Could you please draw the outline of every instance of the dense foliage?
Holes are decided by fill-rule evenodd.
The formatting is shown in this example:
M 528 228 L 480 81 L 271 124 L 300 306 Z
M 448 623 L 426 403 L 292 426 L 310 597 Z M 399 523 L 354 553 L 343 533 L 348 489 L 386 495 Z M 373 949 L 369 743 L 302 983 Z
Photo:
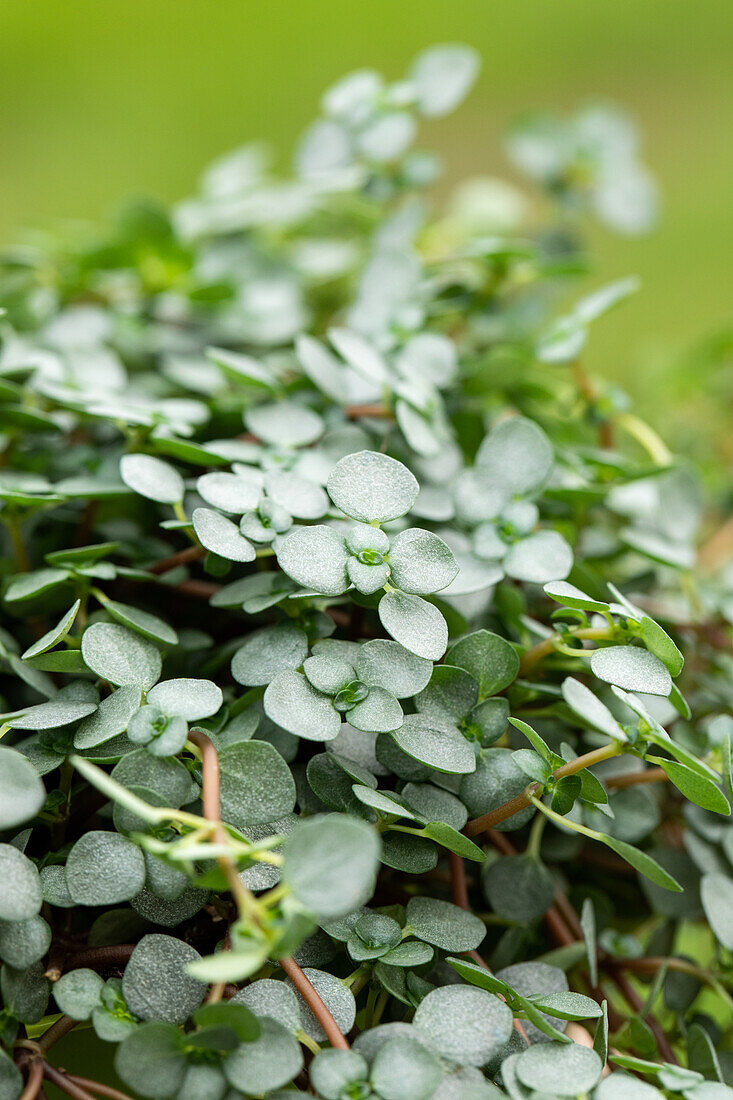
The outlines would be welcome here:
M 581 361 L 590 326 L 637 287 L 631 278 L 579 295 L 570 283 L 587 270 L 581 233 L 589 216 L 628 234 L 649 226 L 655 199 L 630 123 L 609 107 L 525 120 L 508 137 L 510 159 L 538 185 L 533 195 L 496 180 L 471 181 L 431 218 L 424 197 L 438 163 L 412 146 L 418 119 L 448 113 L 470 88 L 478 66 L 472 50 L 452 45 L 425 51 L 396 85 L 360 71 L 331 88 L 298 150 L 294 180 L 272 179 L 260 150 L 244 148 L 209 168 L 197 196 L 170 211 L 137 202 L 110 227 L 36 236 L 7 255 L 0 279 L 3 573 L 0 897 L 0 1100 L 37 1097 L 45 1079 L 75 1097 L 122 1095 L 54 1068 L 49 1050 L 73 1026 L 95 1032 L 126 1090 L 153 1100 L 214 1100 L 304 1094 L 332 1100 L 480 1100 L 488 1097 L 717 1100 L 729 1095 L 733 931 L 731 582 L 695 566 L 702 507 L 694 478 L 617 390 L 588 377 Z

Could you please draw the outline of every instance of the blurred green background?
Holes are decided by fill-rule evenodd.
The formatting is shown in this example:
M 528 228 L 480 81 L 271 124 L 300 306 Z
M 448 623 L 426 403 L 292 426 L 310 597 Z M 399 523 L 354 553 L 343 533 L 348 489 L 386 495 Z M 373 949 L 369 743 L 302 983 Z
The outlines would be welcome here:
M 510 173 L 499 143 L 506 124 L 524 110 L 537 107 L 570 108 L 589 99 L 613 99 L 637 117 L 644 136 L 643 158 L 658 178 L 664 200 L 660 224 L 650 237 L 629 240 L 594 233 L 597 282 L 634 271 L 643 277 L 643 291 L 598 330 L 589 348 L 589 366 L 625 384 L 677 448 L 708 457 L 711 450 L 733 453 L 726 431 L 733 381 L 730 354 L 731 186 L 733 151 L 731 140 L 733 4 L 728 0 L 545 0 L 299 0 L 2 0 L 0 19 L 0 138 L 3 166 L 0 242 L 22 226 L 42 224 L 50 219 L 100 216 L 130 191 L 174 199 L 190 192 L 205 162 L 248 139 L 266 139 L 285 168 L 295 139 L 316 112 L 319 94 L 333 80 L 354 67 L 373 66 L 396 78 L 419 48 L 440 41 L 465 41 L 483 54 L 482 76 L 468 103 L 454 115 L 427 127 L 421 138 L 445 155 L 448 182 L 470 173 Z

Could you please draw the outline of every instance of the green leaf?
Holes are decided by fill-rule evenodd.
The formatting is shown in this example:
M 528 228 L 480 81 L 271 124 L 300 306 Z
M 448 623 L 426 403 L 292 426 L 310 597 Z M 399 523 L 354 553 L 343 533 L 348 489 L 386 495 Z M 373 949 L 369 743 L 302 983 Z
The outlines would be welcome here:
M 521 539 L 513 544 L 504 558 L 503 564 L 506 574 L 514 579 L 533 584 L 542 584 L 549 581 L 565 579 L 573 565 L 573 553 L 568 543 L 558 532 L 550 530 L 542 530 Z
M 301 822 L 288 838 L 284 847 L 283 878 L 299 902 L 320 920 L 332 920 L 351 912 L 371 898 L 379 864 L 380 845 L 378 835 L 370 826 L 354 818 L 334 814 L 314 817 Z
M 194 510 L 192 517 L 194 531 L 201 545 L 210 552 L 226 560 L 245 563 L 255 560 L 256 554 L 254 547 L 241 533 L 234 523 L 220 513 L 210 508 L 199 507 Z
M 605 836 L 602 841 L 634 867 L 640 873 L 659 886 L 674 892 L 682 892 L 682 886 L 651 857 L 647 854 L 629 844 L 611 837 Z
M 534 421 L 521 417 L 511 417 L 501 422 L 493 428 L 483 441 L 476 456 L 476 465 L 489 471 L 492 481 L 510 496 L 533 492 L 544 484 L 553 466 L 553 454 L 552 447 L 545 433 Z
M 185 1076 L 187 1063 L 183 1049 L 183 1036 L 177 1027 L 167 1023 L 157 1022 L 141 1025 L 119 1044 L 114 1061 L 115 1070 L 126 1084 L 142 1096 L 151 1100 L 175 1096 L 180 1088 Z
M 146 454 L 127 454 L 120 461 L 120 474 L 124 483 L 135 492 L 151 500 L 172 505 L 179 503 L 183 500 L 185 489 L 183 480 L 177 470 L 167 462 Z
M 221 781 L 221 810 L 223 819 L 239 828 L 271 822 L 290 813 L 295 805 L 295 785 L 290 769 L 283 758 L 271 744 L 264 741 L 250 740 L 237 743 L 221 750 L 219 757 Z
M 42 808 L 46 799 L 46 791 L 40 777 L 28 759 L 13 749 L 0 745 L 0 831 L 15 828 L 32 819 Z
M 415 477 L 402 463 L 380 452 L 362 451 L 345 456 L 335 466 L 328 477 L 327 489 L 335 505 L 351 518 L 368 523 L 373 521 L 386 522 L 396 519 L 408 512 L 417 498 L 419 486 Z
M 302 665 L 308 654 L 308 640 L 306 634 L 294 625 L 286 623 L 253 631 L 234 655 L 231 666 L 232 676 L 238 683 L 249 686 L 256 685 L 267 685 L 282 671 L 298 669 Z
M 413 1022 L 421 1040 L 435 1053 L 441 1057 L 462 1065 L 483 1066 L 497 1055 L 509 1040 L 512 1029 L 512 1012 L 497 996 L 482 989 L 459 985 L 448 985 L 433 990 L 426 995 L 416 1009 Z
M 202 679 L 179 678 L 159 682 L 148 692 L 147 699 L 149 704 L 158 707 L 167 715 L 177 715 L 190 722 L 205 719 L 217 713 L 223 702 L 222 690 L 210 680 Z
M 416 938 L 447 951 L 466 951 L 476 949 L 485 937 L 487 931 L 482 921 L 471 913 L 445 901 L 425 896 L 411 898 L 406 908 L 407 926 Z
M 72 847 L 66 862 L 66 880 L 71 897 L 78 905 L 112 905 L 129 900 L 142 890 L 145 883 L 145 862 L 141 851 L 133 842 L 115 832 L 93 831 L 83 834 Z
M 154 933 L 143 936 L 137 944 L 125 968 L 122 983 L 124 998 L 131 1012 L 145 1021 L 161 1021 L 177 1024 L 183 1023 L 201 1005 L 205 992 L 205 985 L 187 975 L 186 965 L 201 957 L 198 952 L 188 944 L 171 936 Z
M 505 857 L 485 866 L 481 878 L 483 892 L 493 912 L 508 921 L 523 922 L 534 921 L 545 913 L 553 903 L 556 883 L 547 868 L 537 859 L 523 853 Z
M 154 645 L 121 625 L 97 622 L 87 627 L 82 636 L 81 647 L 83 658 L 88 667 L 99 676 L 118 686 L 134 685 L 146 690 L 153 686 L 160 676 L 162 664 L 160 653 Z
M 223 1065 L 224 1073 L 231 1086 L 250 1095 L 262 1095 L 279 1088 L 293 1080 L 303 1067 L 303 1057 L 297 1040 L 282 1026 L 267 1016 L 260 1020 L 261 1032 L 258 1039 L 240 1045 L 226 1060 Z
M 329 741 L 337 737 L 341 726 L 341 717 L 329 698 L 316 690 L 302 673 L 290 670 L 281 672 L 274 678 L 265 691 L 264 700 L 265 713 L 274 722 L 291 733 L 312 741 Z
M 519 669 L 519 658 L 514 648 L 503 638 L 486 630 L 479 630 L 468 635 L 451 647 L 446 656 L 446 663 L 464 669 L 478 682 L 480 698 L 494 695 L 511 684 L 517 676 Z
M 663 662 L 672 677 L 677 677 L 682 671 L 684 664 L 684 659 L 679 649 L 663 628 L 648 616 L 644 616 L 639 622 L 636 632 L 648 650 Z
M 570 583 L 563 581 L 553 581 L 544 585 L 544 590 L 552 599 L 566 607 L 597 612 L 607 611 L 609 607 L 608 603 L 594 599 Z
M 384 639 L 373 639 L 360 646 L 355 667 L 358 678 L 368 685 L 380 686 L 388 691 L 398 699 L 411 697 L 418 694 L 427 685 L 433 670 L 432 662 L 413 653 L 395 641 Z
M 599 1057 L 593 1050 L 575 1043 L 567 1044 L 552 1042 L 531 1046 L 520 1054 L 516 1066 L 517 1075 L 523 1084 L 529 1088 L 561 1096 L 575 1097 L 590 1091 L 600 1078 L 603 1067 Z
M 408 528 L 397 535 L 392 541 L 389 554 L 390 581 L 403 591 L 414 594 L 429 594 L 447 587 L 457 576 L 459 567 L 453 554 L 445 542 L 433 533 L 419 528 Z
M 593 651 L 590 660 L 591 668 L 595 676 L 602 680 L 627 691 L 664 696 L 668 696 L 672 687 L 671 677 L 666 667 L 654 654 L 634 646 L 610 646 Z
M 598 952 L 596 932 L 596 921 L 593 903 L 590 898 L 586 898 L 582 907 L 580 921 L 584 939 L 587 962 L 592 985 L 596 987 L 598 980 Z
M 203 500 L 214 508 L 230 514 L 240 515 L 257 507 L 261 494 L 261 488 L 257 483 L 231 473 L 217 471 L 201 475 L 197 480 L 196 488 Z
M 105 598 L 101 600 L 105 609 L 113 619 L 151 641 L 170 646 L 178 645 L 178 636 L 175 630 L 157 616 L 143 610 Z M 103 594 L 99 593 L 100 599 Z
M 0 842 L 0 880 L 3 884 L 3 889 L 0 893 L 0 921 L 20 921 L 35 917 L 40 910 L 42 901 L 40 880 L 35 864 L 13 845 Z
M 349 558 L 344 538 L 332 528 L 324 525 L 317 525 L 308 527 L 296 527 L 285 537 L 278 550 L 278 563 L 283 571 L 305 589 L 326 595 L 337 595 L 346 591 L 350 584 L 347 568 Z
M 78 726 L 74 736 L 74 747 L 78 750 L 90 749 L 105 743 L 125 731 L 130 720 L 141 704 L 142 689 L 139 685 L 133 684 L 119 688 L 103 699 L 93 714 L 84 719 Z
M 574 992 L 559 992 L 547 994 L 536 994 L 529 998 L 534 1005 L 553 1016 L 567 1020 L 594 1019 L 602 1016 L 601 1006 L 591 998 Z
M 485 861 L 485 855 L 479 847 L 461 833 L 451 826 L 443 822 L 433 821 L 425 825 L 422 830 L 423 835 L 458 855 L 476 862 L 481 862 Z
M 419 714 L 405 716 L 401 727 L 390 734 L 396 745 L 411 757 L 439 771 L 455 774 L 464 774 L 473 772 L 476 767 L 476 755 L 473 747 L 463 736 L 457 728 L 432 722 L 430 718 Z
M 719 943 L 729 951 L 733 949 L 733 882 L 726 873 L 712 872 L 703 875 L 701 883 L 701 898 L 704 911 L 713 932 Z
M 647 761 L 661 767 L 670 780 L 681 792 L 687 799 L 706 810 L 726 816 L 730 816 L 730 806 L 726 797 L 716 784 L 709 779 L 681 763 L 657 756 L 647 755 Z
M 103 980 L 95 971 L 83 968 L 68 971 L 54 984 L 53 991 L 54 998 L 60 1010 L 66 1015 L 76 1020 L 82 1021 L 90 1018 L 94 1009 L 101 1001 L 101 994 L 104 984 Z
M 65 638 L 71 629 L 79 609 L 81 602 L 78 598 L 73 605 L 53 628 L 48 631 L 22 654 L 22 659 L 27 660 L 46 652 Z
M 536 753 L 550 765 L 551 769 L 555 769 L 563 765 L 565 761 L 555 753 L 551 751 L 546 743 L 532 727 L 522 720 L 510 717 L 509 722 L 525 735 L 532 745 Z
M 439 660 L 445 652 L 448 641 L 448 630 L 446 622 L 438 608 L 418 596 L 393 590 L 385 593 L 379 603 L 379 617 L 385 629 L 394 639 L 411 652 L 427 660 Z
M 426 1100 L 433 1095 L 444 1074 L 440 1060 L 426 1048 L 420 1040 L 399 1036 L 389 1040 L 380 1047 L 371 1066 L 370 1083 L 376 1094 L 386 1100 Z

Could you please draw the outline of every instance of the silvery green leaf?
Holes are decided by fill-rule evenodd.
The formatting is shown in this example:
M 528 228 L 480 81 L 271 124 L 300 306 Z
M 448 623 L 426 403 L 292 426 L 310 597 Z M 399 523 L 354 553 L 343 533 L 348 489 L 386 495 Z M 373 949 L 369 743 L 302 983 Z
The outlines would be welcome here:
M 418 54 L 409 73 L 409 80 L 415 87 L 419 109 L 426 117 L 439 117 L 452 111 L 467 95 L 479 72 L 480 62 L 478 53 L 470 47 L 462 44 L 448 44 L 431 47 Z
M 437 1057 L 428 1050 L 419 1039 L 396 1037 L 387 1041 L 379 1050 L 372 1064 L 370 1075 L 370 1082 L 377 1095 L 388 1100 L 426 1100 L 435 1095 L 435 1091 L 443 1076 L 443 1066 Z
M 18 969 L 29 967 L 40 960 L 47 952 L 51 944 L 52 934 L 50 926 L 41 916 L 35 916 L 21 921 L 0 921 L 0 959 Z
M 540 531 L 521 539 L 512 545 L 505 557 L 503 564 L 506 574 L 514 579 L 537 584 L 565 578 L 571 570 L 573 563 L 573 552 L 566 540 L 557 531 Z
M 268 609 L 295 592 L 297 587 L 291 579 L 278 571 L 264 573 L 256 573 L 226 585 L 212 597 L 210 604 L 214 607 L 234 607 L 241 606 L 243 610 L 252 615 Z
M 347 571 L 349 579 L 358 590 L 364 594 L 369 595 L 384 587 L 390 576 L 390 568 L 385 562 L 374 565 L 363 563 L 353 556 L 349 556 L 347 563 Z
M 196 489 L 206 503 L 224 512 L 236 515 L 240 515 L 256 507 L 261 495 L 259 486 L 255 483 L 231 473 L 219 472 L 205 473 L 197 479 Z
M 11 1057 L 3 1051 L 0 1051 L 0 1095 L 7 1097 L 7 1100 L 18 1100 L 22 1093 L 24 1086 L 24 1081 L 20 1071 Z
M 144 920 L 162 927 L 174 928 L 183 922 L 188 920 L 201 911 L 209 899 L 209 891 L 190 886 L 173 900 L 162 899 L 146 888 L 129 901 L 131 908 Z
M 476 465 L 490 475 L 492 483 L 512 495 L 534 492 L 544 484 L 553 466 L 553 452 L 551 444 L 542 429 L 535 422 L 522 417 L 512 417 L 496 425 L 484 439 L 476 456 Z
M 481 698 L 493 695 L 507 687 L 513 682 L 519 671 L 519 658 L 514 648 L 501 636 L 485 630 L 480 630 L 467 635 L 451 647 L 446 657 L 446 663 L 463 669 L 470 674 L 478 684 Z
M 484 990 L 464 985 L 448 985 L 432 991 L 421 1001 L 416 1010 L 413 1023 L 431 1049 L 444 1058 L 462 1065 L 483 1066 L 497 1055 L 509 1040 L 512 1028 L 512 1012 L 499 997 Z M 448 1019 L 451 1026 L 445 1026 Z
M 142 690 L 138 684 L 128 684 L 102 699 L 95 712 L 78 724 L 74 738 L 74 749 L 90 749 L 123 733 L 128 727 L 129 720 L 140 705 Z
M 99 676 L 118 686 L 133 685 L 148 689 L 158 680 L 162 666 L 161 654 L 154 645 L 121 625 L 97 622 L 87 627 L 82 636 L 81 651 L 86 665 Z
M 307 334 L 302 334 L 296 338 L 295 348 L 297 357 L 304 371 L 317 388 L 332 400 L 339 404 L 345 404 L 348 399 L 348 388 L 343 364 L 319 341 Z
M 473 748 L 456 727 L 447 726 L 431 721 L 430 716 L 416 715 L 406 715 L 400 728 L 390 735 L 398 746 L 406 753 L 422 763 L 441 772 L 456 774 L 465 774 L 473 772 L 476 767 L 476 756 Z
M 26 730 L 44 730 L 62 727 L 92 714 L 97 708 L 97 702 L 54 699 L 49 702 L 36 705 L 27 709 L 22 713 L 16 716 L 8 716 L 4 718 L 5 723 L 15 729 Z
M 215 715 L 223 703 L 223 696 L 220 688 L 210 680 L 185 678 L 160 681 L 149 691 L 147 697 L 148 703 L 159 708 L 167 715 L 178 715 L 189 721 L 196 721 Z
M 228 560 L 240 562 L 249 562 L 255 559 L 255 550 L 249 541 L 243 537 L 238 528 L 233 522 L 213 509 L 200 507 L 194 510 L 192 518 L 195 533 L 204 548 L 217 555 Z
M 375 790 L 368 786 L 360 784 L 353 784 L 352 789 L 354 794 L 361 803 L 374 809 L 381 813 L 393 815 L 402 818 L 417 820 L 412 811 L 403 806 L 401 798 L 392 792 L 383 792 Z
M 608 603 L 594 599 L 573 585 L 563 581 L 555 581 L 544 584 L 544 591 L 553 599 L 567 607 L 600 612 L 607 611 L 609 607 Z
M 594 1100 L 663 1100 L 664 1094 L 659 1089 L 645 1081 L 626 1073 L 617 1070 L 601 1081 L 594 1092 Z M 699 1100 L 706 1100 L 703 1092 Z M 715 1100 L 714 1096 L 709 1100 Z
M 641 285 L 641 280 L 636 276 L 628 276 L 598 288 L 586 295 L 575 304 L 573 313 L 582 323 L 589 324 L 607 312 L 620 302 L 638 291 Z
M 440 454 L 448 436 L 448 430 L 444 422 L 444 418 L 437 416 L 430 418 L 407 401 L 399 398 L 395 403 L 395 414 L 397 422 L 407 442 L 412 450 L 421 456 L 432 457 Z
M 458 797 L 429 783 L 416 783 L 412 782 L 406 784 L 402 790 L 401 795 L 409 807 L 417 812 L 423 820 L 430 822 L 444 822 L 456 830 L 461 830 L 466 823 L 468 815 L 465 807 Z
M 379 864 L 380 843 L 377 832 L 363 822 L 351 817 L 335 814 L 302 820 L 286 842 L 283 876 L 299 902 L 320 920 L 333 920 L 352 912 L 367 901 L 372 894 Z
M 232 676 L 238 683 L 249 686 L 269 684 L 279 672 L 300 668 L 308 655 L 308 640 L 306 634 L 297 627 L 289 623 L 281 623 L 275 626 L 268 627 L 252 632 L 235 653 L 231 665 Z
M 378 113 L 358 132 L 357 139 L 358 151 L 369 160 L 379 163 L 391 162 L 401 157 L 412 142 L 416 131 L 416 123 L 412 115 L 406 111 L 382 111 Z
M 453 341 L 448 337 L 440 333 L 424 332 L 411 337 L 397 356 L 397 368 L 406 376 L 420 380 L 427 379 L 441 389 L 454 381 L 457 370 L 457 352 Z
M 0 830 L 14 829 L 35 817 L 41 811 L 46 799 L 46 792 L 42 781 L 36 770 L 28 759 L 12 748 L 0 745 Z
M 484 561 L 466 550 L 454 548 L 454 556 L 459 568 L 459 572 L 453 581 L 441 591 L 441 598 L 450 597 L 458 597 L 478 593 L 482 593 L 500 581 L 504 575 L 504 570 L 502 564 L 496 561 Z M 502 550 L 502 557 L 504 552 L 505 546 Z
M 65 877 L 64 867 L 60 865 L 50 865 L 43 868 L 40 873 L 40 878 L 43 900 L 54 907 L 63 908 L 73 908 L 76 904 L 69 893 Z
M 5 1010 L 9 1015 L 26 1024 L 37 1024 L 47 1012 L 51 984 L 44 974 L 44 962 L 38 962 L 25 969 L 15 969 L 5 964 L 0 971 L 0 992 L 2 996 Z
M 264 442 L 278 447 L 286 440 L 289 447 L 296 448 L 315 442 L 324 432 L 324 423 L 320 415 L 307 406 L 286 400 L 281 400 L 276 403 L 256 405 L 245 410 L 243 417 L 246 428 Z
M 352 1030 L 356 1014 L 356 1003 L 351 990 L 337 977 L 328 972 L 304 966 L 303 972 L 317 992 L 334 1019 L 340 1031 L 345 1035 Z M 327 1037 L 320 1024 L 304 1000 L 296 990 L 296 995 L 300 1003 L 302 1028 L 315 1042 L 325 1042 Z
M 590 662 L 592 671 L 598 678 L 627 691 L 664 696 L 668 696 L 672 688 L 672 681 L 669 673 L 663 663 L 647 650 L 632 646 L 621 646 L 617 645 L 595 650 L 591 656 Z
M 231 745 L 220 751 L 219 758 L 221 781 L 221 806 L 223 819 L 239 828 L 271 822 L 290 813 L 295 805 L 295 785 L 289 768 L 283 758 L 268 741 L 250 740 Z
M 150 612 L 105 598 L 102 602 L 105 609 L 114 620 L 138 633 L 152 641 L 165 645 L 174 646 L 178 644 L 178 635 L 169 624 Z
M 384 688 L 398 699 L 410 697 L 421 691 L 429 681 L 432 671 L 432 662 L 416 655 L 397 642 L 385 639 L 373 639 L 360 646 L 355 668 L 359 679 L 368 684 Z
M 379 605 L 379 616 L 383 626 L 394 639 L 411 652 L 427 660 L 439 660 L 445 652 L 448 641 L 448 630 L 446 622 L 438 608 L 418 596 L 395 591 L 388 591 L 381 599 Z
M 389 383 L 389 375 L 387 367 L 382 356 L 370 343 L 357 333 L 351 330 L 343 328 L 331 328 L 328 333 L 329 339 L 334 347 L 353 368 L 370 382 L 381 386 Z
M 35 597 L 47 592 L 65 582 L 71 576 L 67 570 L 47 568 L 21 574 L 10 581 L 5 591 L 4 600 L 9 603 L 18 602 Z
M 65 638 L 72 626 L 81 602 L 78 598 L 72 606 L 55 626 L 24 651 L 21 659 L 26 660 L 46 652 Z
M 481 878 L 482 889 L 491 909 L 501 917 L 512 922 L 532 921 L 542 916 L 553 903 L 556 883 L 547 868 L 538 860 L 521 853 L 500 859 L 484 867 Z
M 72 847 L 66 862 L 66 881 L 71 896 L 78 905 L 101 905 L 108 906 L 129 900 L 143 889 L 146 875 L 144 858 L 140 849 L 133 842 L 117 833 L 93 830 L 84 834 Z
M 434 668 L 429 685 L 415 697 L 415 704 L 419 713 L 437 718 L 443 724 L 459 723 L 475 705 L 479 696 L 479 686 L 475 679 L 463 669 L 446 664 Z
M 38 872 L 34 863 L 13 845 L 0 842 L 0 879 L 3 884 L 3 889 L 0 893 L 0 921 L 18 921 L 27 920 L 36 916 L 41 908 L 41 884 Z
M 90 1018 L 93 1010 L 100 1002 L 101 992 L 104 985 L 103 979 L 94 971 L 86 968 L 81 968 L 67 971 L 54 985 L 53 990 L 54 998 L 60 1010 L 66 1015 L 76 1020 L 82 1021 Z
M 562 1043 L 555 1041 L 531 1046 L 520 1054 L 516 1066 L 517 1075 L 522 1083 L 532 1089 L 550 1092 L 558 1096 L 575 1097 L 583 1093 L 588 1093 L 600 1079 L 603 1067 L 600 1059 L 593 1049 L 574 1043 Z
M 720 944 L 728 950 L 732 950 L 733 940 L 733 883 L 727 874 L 712 872 L 704 875 L 701 882 L 701 899 L 705 914 L 716 938 Z
M 556 319 L 542 335 L 535 346 L 535 355 L 540 362 L 550 365 L 562 365 L 569 364 L 577 360 L 587 341 L 588 335 L 587 327 L 580 318 L 571 315 Z
M 223 1064 L 224 1073 L 230 1085 L 248 1095 L 263 1095 L 281 1087 L 294 1079 L 303 1067 L 303 1058 L 301 1049 L 297 1041 L 287 1030 L 274 1020 L 266 1016 L 260 1019 L 261 1031 L 259 1038 L 253 1041 L 241 1043 L 226 1059 Z
M 172 1097 L 176 1095 L 185 1078 L 187 1063 L 183 1048 L 181 1032 L 173 1025 L 162 1022 L 151 1022 L 137 1028 L 120 1043 L 115 1054 L 114 1067 L 123 1081 L 142 1096 L 154 1100 L 160 1097 Z
M 304 588 L 327 595 L 339 595 L 349 587 L 347 568 L 348 555 L 344 538 L 333 529 L 324 525 L 316 525 L 309 527 L 297 527 L 284 538 L 278 550 L 278 561 L 284 572 Z
M 354 728 L 370 732 L 389 732 L 397 729 L 402 725 L 403 719 L 402 709 L 396 698 L 386 689 L 379 687 L 371 687 L 366 698 L 348 711 L 349 722 Z
M 398 518 L 410 510 L 418 495 L 419 485 L 413 474 L 400 462 L 382 453 L 371 451 L 360 451 L 346 456 L 339 461 L 330 473 L 327 483 L 328 492 L 335 505 L 348 516 L 366 523 L 374 521 L 385 522 Z
M 272 390 L 276 383 L 271 371 L 258 360 L 250 356 L 225 349 L 212 347 L 205 350 L 206 354 L 215 364 L 221 368 L 224 374 L 236 381 L 263 387 Z
M 642 555 L 662 564 L 685 570 L 691 569 L 695 562 L 695 548 L 687 542 L 681 542 L 650 530 L 626 528 L 621 534 L 622 541 L 629 547 Z
M 110 777 L 124 787 L 142 787 L 154 791 L 160 798 L 163 805 L 178 807 L 196 797 L 197 788 L 189 772 L 179 759 L 171 758 L 154 758 L 144 749 L 139 749 L 124 756 L 115 766 Z
M 610 711 L 593 693 L 590 689 L 574 678 L 568 676 L 562 684 L 562 694 L 568 706 L 593 727 L 619 741 L 626 741 L 627 737 L 622 728 Z
M 390 547 L 389 537 L 383 530 L 365 523 L 359 523 L 350 527 L 346 534 L 346 543 L 352 554 L 357 556 L 365 551 L 374 551 L 380 555 L 386 555 Z
M 438 591 L 451 583 L 458 573 L 458 565 L 449 547 L 437 535 L 419 528 L 410 528 L 399 533 L 392 542 L 389 555 L 389 560 L 392 582 L 405 592 L 416 594 L 426 594 Z
M 183 500 L 185 489 L 182 477 L 174 467 L 160 459 L 146 454 L 127 454 L 120 459 L 120 474 L 124 483 L 140 495 L 155 501 L 172 505 L 179 503 Z
M 464 776 L 459 791 L 459 796 L 466 806 L 471 817 L 479 816 L 492 811 L 521 793 L 527 787 L 527 776 L 517 765 L 510 750 L 503 748 L 489 748 L 481 752 L 474 773 Z M 531 806 L 516 813 L 496 826 L 498 831 L 511 831 L 522 827 L 534 815 L 535 809 Z
M 326 494 L 320 486 L 305 478 L 288 471 L 275 470 L 267 473 L 264 480 L 265 489 L 269 499 L 296 519 L 311 520 L 319 518 L 328 510 L 329 504 Z
M 126 966 L 122 981 L 123 994 L 130 1011 L 144 1021 L 161 1021 L 178 1024 L 183 1023 L 202 1002 L 205 991 L 204 985 L 187 974 L 186 965 L 200 958 L 199 953 L 187 943 L 168 935 L 153 933 L 144 936 L 137 944 Z
M 354 668 L 346 661 L 341 658 L 322 655 L 314 655 L 303 662 L 303 671 L 309 681 L 316 690 L 331 696 L 335 694 L 356 678 Z
M 338 734 L 341 723 L 340 715 L 334 708 L 330 699 L 316 690 L 300 672 L 287 670 L 278 674 L 267 687 L 264 698 L 265 713 L 271 720 L 290 732 L 307 740 L 320 741 L 333 740 Z
M 284 982 L 268 978 L 256 980 L 237 992 L 228 1003 L 243 1004 L 258 1017 L 270 1017 L 294 1034 L 300 1029 L 301 1023 L 299 1002 L 291 987 Z
M 352 1050 L 326 1049 L 317 1054 L 310 1067 L 310 1077 L 312 1086 L 324 1100 L 337 1100 L 344 1095 L 348 1095 L 348 1087 L 366 1081 L 368 1074 L 368 1064 L 362 1056 Z

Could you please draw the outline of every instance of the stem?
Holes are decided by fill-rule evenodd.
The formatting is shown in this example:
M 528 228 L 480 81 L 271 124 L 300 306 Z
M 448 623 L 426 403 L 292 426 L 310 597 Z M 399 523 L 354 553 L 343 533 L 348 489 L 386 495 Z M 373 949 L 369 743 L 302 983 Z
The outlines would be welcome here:
M 468 836 L 473 836 L 499 824 L 530 805 L 536 795 L 542 788 L 540 783 L 532 783 L 519 795 L 490 812 L 469 821 L 463 831 Z M 556 780 L 578 772 L 625 751 L 624 745 L 619 742 L 614 742 L 583 755 L 565 764 L 552 773 Z
M 41 1063 L 44 1076 L 62 1091 L 75 1100 L 95 1100 L 95 1097 L 80 1085 L 75 1084 L 73 1079 L 63 1072 L 56 1069 L 45 1061 Z
M 348 1050 L 350 1045 L 338 1027 L 334 1018 L 316 990 L 296 961 L 290 956 L 279 959 L 279 963 L 293 985 L 303 998 L 325 1033 L 332 1047 Z
M 387 419 L 393 419 L 393 413 L 381 403 L 371 403 L 373 404 L 352 405 L 345 407 L 345 415 L 350 419 L 357 419 L 361 417 L 365 417 Z
M 470 907 L 468 895 L 464 861 L 462 857 L 453 852 L 449 852 L 449 860 L 451 884 L 453 903 L 463 909 L 469 911 Z
M 35 1100 L 41 1089 L 43 1081 L 43 1063 L 39 1060 L 35 1060 L 30 1063 L 30 1067 L 25 1087 L 18 1100 Z
M 622 789 L 641 784 L 665 781 L 669 778 L 662 768 L 658 767 L 653 767 L 642 771 L 630 773 L 614 777 L 606 781 L 606 787 L 609 789 Z
M 637 416 L 627 412 L 622 412 L 616 416 L 615 421 L 616 425 L 634 438 L 647 452 L 654 462 L 661 466 L 667 466 L 672 463 L 673 457 L 660 436 L 644 421 Z
M 87 1088 L 103 1097 L 109 1098 L 109 1100 L 133 1100 L 128 1095 L 113 1087 L 96 1081 L 75 1075 L 69 1075 L 68 1079 L 78 1086 Z
M 613 627 L 584 627 L 555 633 L 527 651 L 520 660 L 519 676 L 523 676 L 545 657 L 555 652 L 556 646 L 561 643 L 563 638 L 569 635 L 575 638 L 583 640 L 608 640 L 612 638 L 615 631 Z
M 96 970 L 102 970 L 126 964 L 134 950 L 136 944 L 121 944 L 123 945 L 105 946 L 83 949 L 70 957 L 66 962 L 65 969 L 70 970 L 82 968 L 88 968 Z
M 206 552 L 201 546 L 191 546 L 153 564 L 147 567 L 147 572 L 156 575 L 163 574 L 181 565 L 200 560 L 205 556 Z
M 26 572 L 30 571 L 31 567 L 27 552 L 23 541 L 21 527 L 21 521 L 19 517 L 11 514 L 6 517 L 5 521 L 7 529 L 9 533 L 17 567 L 20 572 Z
M 63 1015 L 38 1039 L 37 1044 L 40 1049 L 44 1054 L 57 1042 L 77 1026 L 78 1021 L 76 1021 L 67 1016 Z

